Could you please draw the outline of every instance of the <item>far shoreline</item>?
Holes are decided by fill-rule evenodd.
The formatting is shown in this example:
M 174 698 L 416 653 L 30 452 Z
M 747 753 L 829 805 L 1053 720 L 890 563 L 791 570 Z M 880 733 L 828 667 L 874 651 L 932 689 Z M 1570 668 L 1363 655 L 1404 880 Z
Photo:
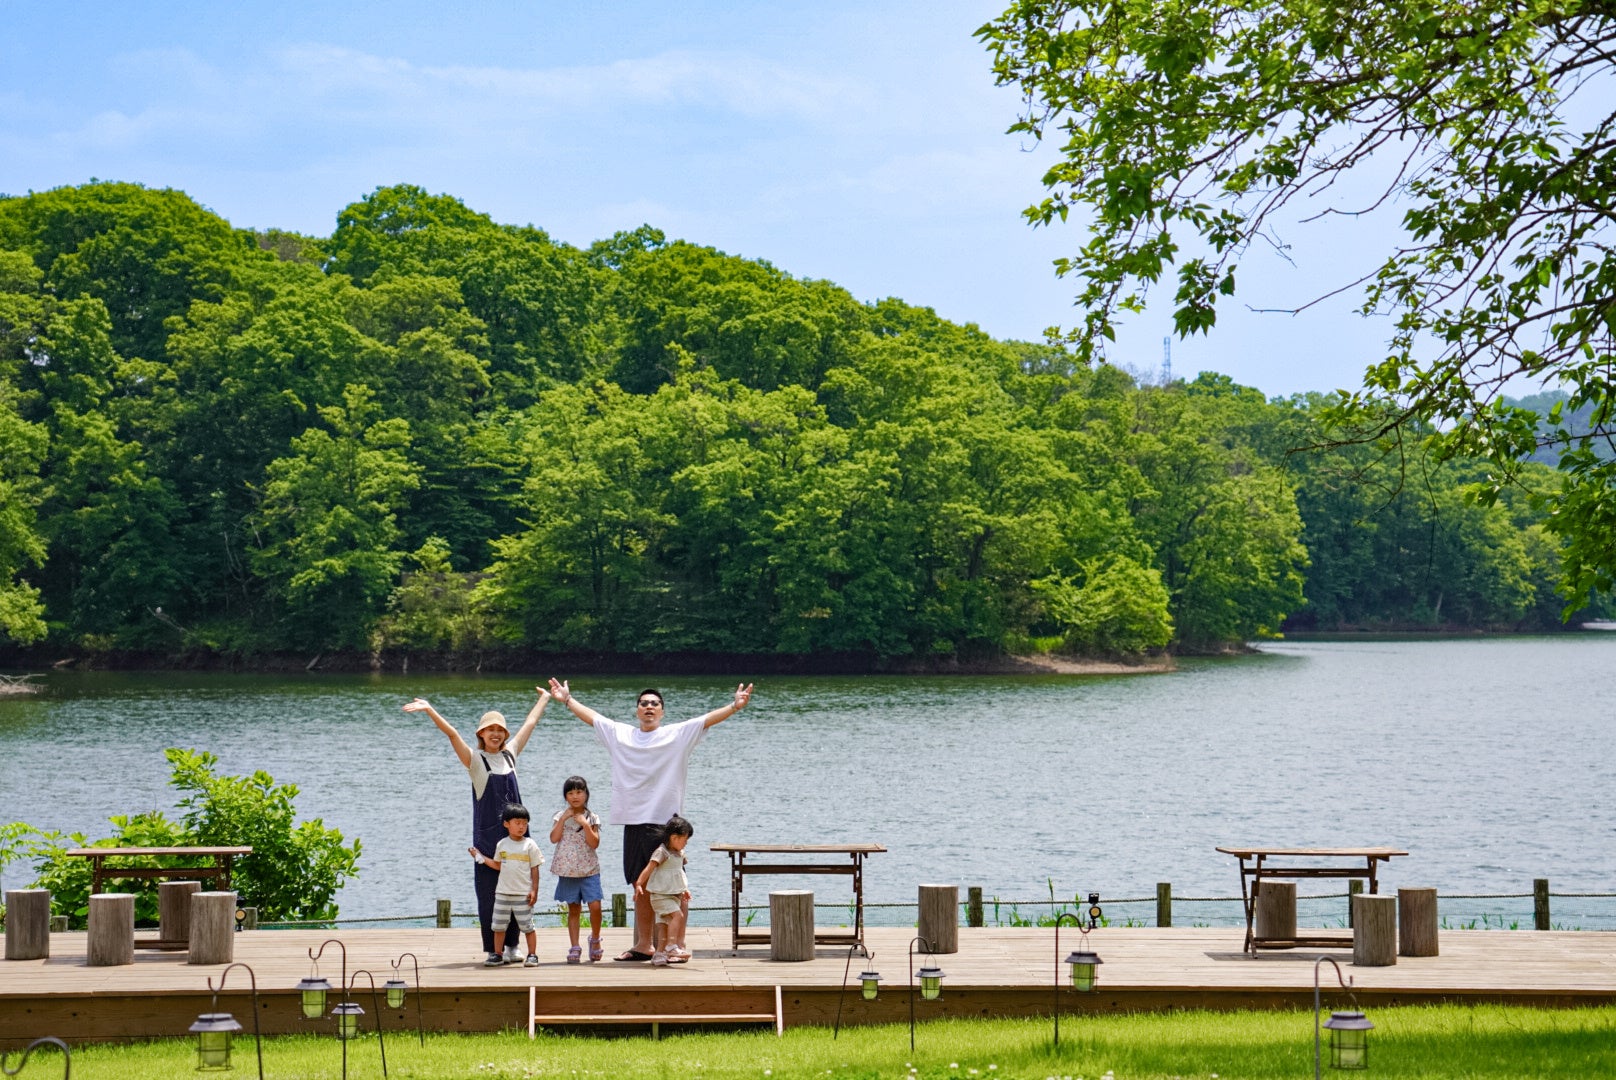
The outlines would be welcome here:
M 250 674 L 529 675 L 561 671 L 580 674 L 719 675 L 750 673 L 762 676 L 819 675 L 949 675 L 974 676 L 1057 675 L 1106 676 L 1167 673 L 1177 670 L 1176 657 L 1166 652 L 1130 657 L 1046 653 L 885 658 L 861 654 L 827 654 L 805 655 L 686 653 L 667 654 L 543 653 L 524 650 L 490 650 L 479 653 L 417 652 L 366 652 L 236 654 L 197 650 L 173 653 L 135 650 L 86 651 L 46 646 L 0 649 L 0 668 L 38 672 L 208 672 Z

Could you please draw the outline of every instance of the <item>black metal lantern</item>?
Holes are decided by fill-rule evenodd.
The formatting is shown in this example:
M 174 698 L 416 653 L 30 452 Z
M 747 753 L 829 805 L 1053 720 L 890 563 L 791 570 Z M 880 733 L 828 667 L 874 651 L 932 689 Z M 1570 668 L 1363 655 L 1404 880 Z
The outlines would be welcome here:
M 867 1001 L 874 1001 L 878 997 L 880 977 L 879 973 L 873 970 L 867 970 L 860 973 L 861 992 L 863 999 Z
M 349 1040 L 357 1037 L 359 1033 L 359 1020 L 364 1014 L 364 1010 L 356 1002 L 344 1001 L 335 1006 L 330 1013 L 336 1018 L 338 1039 Z
M 941 982 L 946 974 L 939 968 L 929 963 L 917 972 L 921 987 L 921 995 L 924 1000 L 933 1001 L 938 1000 L 941 995 Z
M 1375 1026 L 1359 1011 L 1332 1012 L 1330 1019 L 1323 1023 L 1322 1027 L 1330 1032 L 1330 1059 L 1332 1068 L 1347 1070 L 1360 1070 L 1368 1068 L 1368 1033 Z
M 1070 968 L 1070 983 L 1074 990 L 1085 993 L 1092 991 L 1097 981 L 1097 967 L 1103 962 L 1097 953 L 1080 949 L 1072 952 L 1067 956 L 1065 962 Z
M 231 1013 L 215 1013 L 200 1014 L 188 1030 L 197 1035 L 198 1070 L 227 1070 L 231 1068 L 232 1035 L 244 1030 Z
M 301 980 L 296 989 L 299 991 L 302 1014 L 306 1020 L 319 1020 L 324 1017 L 327 997 L 332 987 L 328 981 L 316 973 Z
M 388 1007 L 395 1009 L 402 1007 L 407 998 L 408 984 L 400 978 L 395 977 L 384 982 L 383 989 Z

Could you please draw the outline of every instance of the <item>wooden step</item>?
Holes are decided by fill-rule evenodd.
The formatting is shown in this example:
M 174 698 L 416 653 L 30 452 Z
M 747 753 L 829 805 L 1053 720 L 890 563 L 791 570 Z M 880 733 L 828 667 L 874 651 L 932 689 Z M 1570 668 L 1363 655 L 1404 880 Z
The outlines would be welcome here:
M 660 1024 L 774 1023 L 777 1035 L 783 1035 L 783 1015 L 782 988 L 777 984 L 774 988 L 774 1011 L 770 1013 L 621 1013 L 604 1014 L 594 1013 L 538 1014 L 537 1009 L 537 986 L 530 986 L 528 990 L 528 1033 L 530 1039 L 534 1038 L 537 1026 L 647 1024 L 652 1027 L 652 1038 L 659 1038 Z

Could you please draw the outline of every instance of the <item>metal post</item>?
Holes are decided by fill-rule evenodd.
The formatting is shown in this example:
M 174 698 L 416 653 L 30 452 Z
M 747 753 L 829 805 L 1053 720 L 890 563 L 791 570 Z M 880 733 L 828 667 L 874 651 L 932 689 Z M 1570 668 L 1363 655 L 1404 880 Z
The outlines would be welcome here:
M 1533 881 L 1534 913 L 1534 925 L 1536 930 L 1545 931 L 1551 929 L 1549 886 L 1549 880 L 1545 878 L 1538 878 Z
M 1172 890 L 1170 882 L 1157 882 L 1156 889 L 1157 927 L 1172 927 Z
M 983 901 L 982 887 L 972 886 L 967 889 L 967 926 L 980 928 L 984 926 Z

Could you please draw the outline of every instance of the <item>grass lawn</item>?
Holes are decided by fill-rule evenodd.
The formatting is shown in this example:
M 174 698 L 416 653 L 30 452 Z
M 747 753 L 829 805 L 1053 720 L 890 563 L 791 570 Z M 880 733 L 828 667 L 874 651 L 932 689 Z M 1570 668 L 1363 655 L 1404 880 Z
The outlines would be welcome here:
M 907 1026 L 843 1029 L 836 1042 L 825 1028 L 787 1029 L 784 1039 L 755 1031 L 683 1034 L 666 1027 L 660 1042 L 640 1033 L 607 1036 L 545 1035 L 531 1042 L 520 1032 L 498 1035 L 428 1035 L 425 1048 L 403 1031 L 387 1040 L 389 1075 L 402 1078 L 485 1077 L 494 1080 L 588 1077 L 799 1080 L 810 1077 L 951 1080 L 1106 1080 L 1302 1077 L 1311 1075 L 1313 1018 L 1310 1012 L 1215 1013 L 1191 1012 L 1097 1018 L 1063 1017 L 1059 1051 L 1052 1050 L 1049 1020 L 938 1021 L 920 1024 L 912 1054 Z M 1382 1008 L 1371 1013 L 1370 1070 L 1365 1077 L 1522 1078 L 1616 1076 L 1616 1008 L 1549 1010 L 1499 1006 Z M 147 1044 L 86 1046 L 74 1052 L 73 1075 L 80 1080 L 182 1080 L 196 1065 L 193 1043 L 166 1040 Z M 264 1043 L 265 1074 L 278 1080 L 340 1077 L 340 1044 L 330 1035 L 279 1037 Z M 381 1077 L 377 1043 L 373 1033 L 349 1045 L 349 1076 L 364 1080 Z M 42 1049 L 29 1064 L 26 1080 L 59 1076 L 60 1057 Z M 235 1073 L 250 1078 L 256 1066 L 250 1032 L 235 1045 Z

